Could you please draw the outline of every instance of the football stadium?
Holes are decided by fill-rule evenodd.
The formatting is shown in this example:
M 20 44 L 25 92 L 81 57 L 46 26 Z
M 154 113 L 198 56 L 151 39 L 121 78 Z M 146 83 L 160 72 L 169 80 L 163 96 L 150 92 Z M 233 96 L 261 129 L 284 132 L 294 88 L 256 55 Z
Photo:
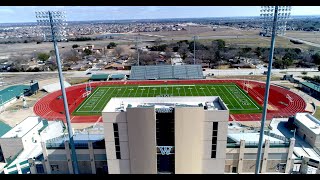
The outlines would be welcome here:
M 187 96 L 220 96 L 229 109 L 230 113 L 229 120 L 244 121 L 257 121 L 261 120 L 263 100 L 265 89 L 265 83 L 258 81 L 238 79 L 214 80 L 198 79 L 194 80 L 190 79 L 185 79 L 181 80 L 139 80 L 117 81 L 106 81 L 86 83 L 76 85 L 66 88 L 69 110 L 71 114 L 71 123 L 77 123 L 98 122 L 102 120 L 101 113 L 105 106 L 112 97 L 156 97 Z M 270 120 L 275 117 L 288 117 L 293 115 L 298 112 L 304 112 L 306 107 L 305 101 L 298 95 L 282 87 L 275 85 L 271 85 L 269 98 L 267 119 Z M 38 101 L 34 107 L 34 112 L 39 116 L 51 120 L 65 120 L 62 94 L 60 90 L 49 94 Z

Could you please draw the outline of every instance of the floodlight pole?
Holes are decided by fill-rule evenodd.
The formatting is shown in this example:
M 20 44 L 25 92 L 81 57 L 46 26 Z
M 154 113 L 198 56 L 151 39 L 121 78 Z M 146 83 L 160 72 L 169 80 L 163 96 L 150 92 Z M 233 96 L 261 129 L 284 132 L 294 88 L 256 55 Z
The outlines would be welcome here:
M 194 64 L 196 64 L 195 55 L 195 50 L 196 44 L 195 46 L 196 41 L 195 43 L 196 37 L 197 36 L 193 36 L 194 42 L 194 57 L 193 55 Z
M 270 85 L 270 79 L 271 75 L 272 65 L 274 50 L 275 38 L 277 22 L 278 8 L 278 6 L 275 6 L 274 17 L 273 21 L 272 34 L 271 44 L 269 58 L 268 72 L 267 75 L 266 86 L 264 98 L 263 112 L 262 116 L 260 132 L 258 148 L 257 158 L 255 170 L 255 174 L 259 174 L 260 172 L 261 161 L 262 151 L 264 131 L 264 127 L 266 119 L 267 110 L 269 93 Z
M 52 38 L 54 45 L 55 52 L 58 69 L 59 75 L 60 84 L 61 88 L 64 106 L 66 119 L 68 132 L 69 137 L 71 152 L 71 159 L 72 161 L 74 174 L 79 174 L 79 171 L 77 159 L 74 142 L 73 137 L 73 131 L 71 126 L 70 117 L 68 106 L 67 98 L 66 97 L 66 93 L 63 80 L 64 78 L 62 72 L 59 53 L 57 42 L 54 31 L 52 16 L 51 11 L 49 11 L 49 16 L 50 24 L 51 28 Z
M 138 42 L 139 38 L 137 35 L 136 39 L 136 43 L 137 57 L 137 64 L 139 67 L 140 62 L 139 61 L 139 53 Z

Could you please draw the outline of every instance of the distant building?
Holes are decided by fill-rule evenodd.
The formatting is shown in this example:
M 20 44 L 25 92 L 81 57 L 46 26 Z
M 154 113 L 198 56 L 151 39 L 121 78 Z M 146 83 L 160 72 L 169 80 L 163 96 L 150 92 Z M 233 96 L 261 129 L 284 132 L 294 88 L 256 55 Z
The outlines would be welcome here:
M 0 156 L 4 157 L 4 162 L 6 165 L 2 171 L 6 174 L 25 174 L 30 173 L 30 167 L 28 161 L 29 158 L 37 157 L 42 155 L 41 142 L 42 141 L 59 136 L 63 132 L 64 124 L 60 121 L 47 121 L 42 119 L 38 117 L 28 117 L 1 137 L 0 140 L 0 150 L 1 148 Z

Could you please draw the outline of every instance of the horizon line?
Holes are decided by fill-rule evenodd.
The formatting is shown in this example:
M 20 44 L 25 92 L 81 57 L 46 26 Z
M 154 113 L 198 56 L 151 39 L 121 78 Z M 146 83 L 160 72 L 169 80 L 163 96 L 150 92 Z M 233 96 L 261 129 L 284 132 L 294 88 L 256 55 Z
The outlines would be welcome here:
M 244 18 L 257 17 L 261 17 L 259 16 L 226 16 L 222 17 L 192 17 L 174 18 L 161 18 L 143 19 L 118 19 L 114 20 L 110 19 L 98 20 L 78 20 L 66 21 L 69 22 L 79 22 L 96 21 L 124 21 L 141 20 L 159 20 L 182 19 L 197 19 L 214 18 Z M 32 23 L 37 23 L 36 21 L 34 22 L 5 22 L 1 23 L 0 21 L 0 24 L 15 24 Z M 316 15 L 291 15 L 291 17 L 304 16 L 320 16 L 320 14 Z

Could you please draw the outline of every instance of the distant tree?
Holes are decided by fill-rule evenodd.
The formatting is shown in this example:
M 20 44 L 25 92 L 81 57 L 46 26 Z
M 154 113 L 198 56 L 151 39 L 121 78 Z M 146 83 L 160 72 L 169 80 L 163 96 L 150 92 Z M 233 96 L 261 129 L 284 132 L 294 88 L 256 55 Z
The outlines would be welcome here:
M 50 54 L 46 53 L 38 53 L 37 59 L 38 58 L 40 61 L 44 62 L 48 60 L 50 56 Z
M 81 47 L 77 44 L 76 44 L 72 45 L 73 50 L 75 48 Z
M 183 59 L 183 63 L 188 64 L 193 64 L 193 58 L 191 57 L 185 57 L 187 58 Z
M 180 48 L 179 46 L 178 52 L 183 60 L 186 58 L 189 52 L 188 46 L 184 41 L 182 44 L 181 42 Z
M 84 51 L 85 54 L 87 55 L 91 55 L 92 53 L 92 51 L 91 50 L 86 48 Z
M 120 56 L 124 51 L 125 50 L 121 47 L 117 47 L 115 48 L 114 49 L 114 54 L 116 57 L 120 57 Z
M 318 71 L 320 71 L 320 66 L 318 66 Z
M 10 62 L 12 62 L 12 66 L 9 71 L 12 72 L 25 71 L 25 69 L 23 69 L 23 64 L 27 64 L 30 60 L 32 56 L 27 55 L 23 54 L 14 54 L 16 55 L 11 55 L 8 60 Z
M 305 62 L 310 62 L 308 63 L 313 62 L 313 60 L 310 53 L 308 52 L 302 52 L 301 54 L 300 52 L 298 59 L 300 59 L 300 61 Z
M 320 65 L 320 52 L 318 52 L 316 53 L 311 56 L 313 60 L 314 63 L 318 65 Z
M 112 49 L 116 47 L 118 45 L 114 42 L 110 42 L 107 46 L 107 49 Z
M 216 39 L 218 40 L 215 40 L 211 43 L 216 43 L 218 48 L 218 50 L 223 50 L 225 47 L 225 41 L 221 39 Z
M 172 48 L 173 52 L 178 52 L 179 46 L 176 46 Z
M 254 51 L 254 52 L 259 58 L 262 54 L 262 48 L 261 47 L 257 47 Z
M 168 59 L 172 57 L 173 55 L 173 53 L 171 49 L 170 48 L 166 48 L 165 51 L 165 55 L 164 55 L 166 59 Z
M 300 73 L 303 75 L 307 75 L 309 73 L 305 71 L 304 71 Z
M 71 62 L 75 63 L 79 61 L 81 59 L 79 53 L 75 50 L 72 49 L 72 50 L 66 52 L 62 55 L 63 59 L 67 62 Z
M 163 40 L 160 38 L 157 38 L 157 40 L 156 38 L 154 42 L 155 46 L 159 46 Z

